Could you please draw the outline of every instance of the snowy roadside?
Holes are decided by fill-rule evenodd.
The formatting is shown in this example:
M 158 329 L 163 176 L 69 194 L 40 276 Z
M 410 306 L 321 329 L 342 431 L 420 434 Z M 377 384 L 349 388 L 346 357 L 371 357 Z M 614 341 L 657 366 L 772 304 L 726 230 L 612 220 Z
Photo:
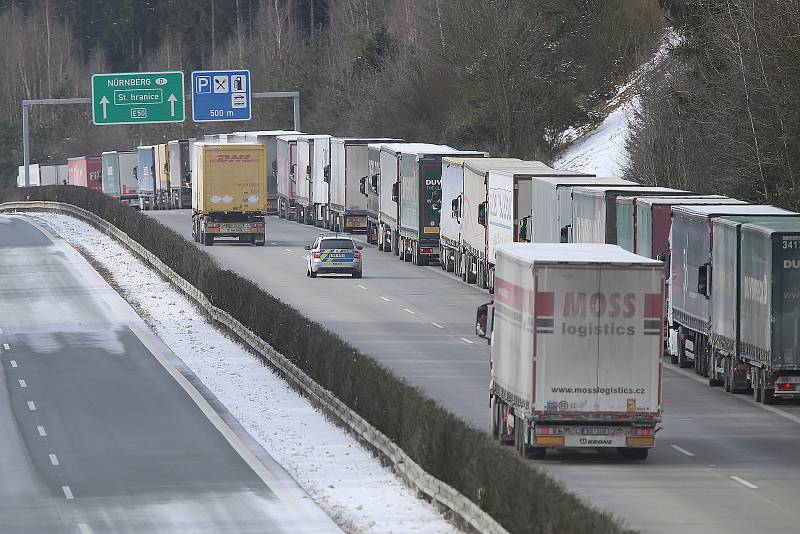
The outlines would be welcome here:
M 81 248 L 106 270 L 125 299 L 132 304 L 161 339 L 192 371 L 254 438 L 338 524 L 350 532 L 363 533 L 418 532 L 433 533 L 454 533 L 460 531 L 440 515 L 434 506 L 420 499 L 351 436 L 328 420 L 248 352 L 210 325 L 194 306 L 141 261 L 112 239 L 86 224 L 69 216 L 47 213 L 27 214 L 44 224 L 74 247 Z
M 640 84 L 646 75 L 651 72 L 662 62 L 669 52 L 678 42 L 678 36 L 671 29 L 664 36 L 658 49 L 652 58 L 634 71 L 625 83 L 617 89 L 616 95 L 606 102 L 606 109 L 611 110 L 601 124 L 593 129 L 588 125 L 569 128 L 560 134 L 560 138 L 563 143 L 571 143 L 553 162 L 554 168 L 565 168 L 577 171 L 590 173 L 600 176 L 622 176 L 628 161 L 626 144 L 630 134 L 630 126 L 640 106 L 640 97 L 636 93 Z

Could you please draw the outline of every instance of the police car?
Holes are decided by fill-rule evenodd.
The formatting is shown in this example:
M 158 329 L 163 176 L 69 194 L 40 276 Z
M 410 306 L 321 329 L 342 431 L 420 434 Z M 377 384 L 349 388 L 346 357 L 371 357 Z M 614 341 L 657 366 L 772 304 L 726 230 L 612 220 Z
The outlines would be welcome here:
M 349 236 L 334 234 L 332 235 L 322 235 L 316 239 L 313 245 L 306 246 L 305 250 L 309 251 L 307 258 L 307 276 L 314 278 L 320 273 L 349 273 L 354 278 L 362 278 L 362 246 L 357 246 Z

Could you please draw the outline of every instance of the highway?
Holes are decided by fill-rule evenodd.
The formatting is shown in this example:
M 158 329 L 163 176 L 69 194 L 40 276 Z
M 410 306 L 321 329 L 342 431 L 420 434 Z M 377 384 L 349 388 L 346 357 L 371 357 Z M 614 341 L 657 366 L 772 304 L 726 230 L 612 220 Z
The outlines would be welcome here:
M 646 532 L 681 533 L 750 533 L 767 528 L 771 533 L 797 532 L 800 521 L 800 455 L 796 454 L 800 437 L 800 405 L 772 406 L 755 405 L 749 395 L 733 396 L 711 388 L 693 374 L 665 364 L 663 430 L 658 433 L 658 443 L 646 462 L 622 461 L 615 452 L 586 451 L 551 455 L 535 464 L 566 484 L 567 488 L 625 521 L 626 525 Z M 370 245 L 364 246 L 364 277 L 358 281 L 342 275 L 306 278 L 303 246 L 311 243 L 321 230 L 272 217 L 267 220 L 267 246 L 262 248 L 221 241 L 206 249 L 223 267 L 237 271 L 358 347 L 471 423 L 488 430 L 488 346 L 474 334 L 475 306 L 492 299 L 488 294 L 444 272 L 438 266 L 416 267 Z M 191 241 L 189 210 L 146 212 Z
M 133 310 L 73 248 L 20 216 L 0 216 L 0 386 L 3 399 L 0 407 L 0 533 L 77 533 L 340 532 L 335 524 L 255 442 L 145 324 Z

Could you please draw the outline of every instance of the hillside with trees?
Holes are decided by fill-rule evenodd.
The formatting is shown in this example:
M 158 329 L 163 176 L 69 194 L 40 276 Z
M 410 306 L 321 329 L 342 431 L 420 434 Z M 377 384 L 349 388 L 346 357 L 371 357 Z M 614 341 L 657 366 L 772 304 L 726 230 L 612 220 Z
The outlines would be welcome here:
M 451 144 L 463 148 L 481 148 L 494 154 L 549 160 L 557 147 L 558 132 L 571 125 L 593 120 L 596 106 L 640 62 L 651 55 L 663 31 L 663 15 L 656 0 L 16 0 L 0 1 L 0 36 L 3 72 L 14 74 L 0 80 L 0 144 L 0 177 L 11 181 L 21 160 L 21 99 L 88 95 L 91 73 L 171 69 L 250 68 L 256 90 L 301 90 L 303 129 L 343 135 L 377 135 Z M 262 101 L 255 105 L 254 121 L 247 123 L 126 127 L 92 127 L 89 106 L 34 109 L 32 115 L 32 161 L 51 164 L 69 157 L 219 131 L 268 129 L 291 126 L 290 102 Z

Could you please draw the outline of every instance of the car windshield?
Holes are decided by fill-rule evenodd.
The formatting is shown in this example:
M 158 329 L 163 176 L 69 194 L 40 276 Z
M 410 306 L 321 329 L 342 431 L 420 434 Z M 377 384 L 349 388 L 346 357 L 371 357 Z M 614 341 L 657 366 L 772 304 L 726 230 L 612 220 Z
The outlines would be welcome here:
M 352 250 L 354 246 L 352 241 L 348 239 L 323 239 L 320 244 L 320 249 L 348 249 Z

